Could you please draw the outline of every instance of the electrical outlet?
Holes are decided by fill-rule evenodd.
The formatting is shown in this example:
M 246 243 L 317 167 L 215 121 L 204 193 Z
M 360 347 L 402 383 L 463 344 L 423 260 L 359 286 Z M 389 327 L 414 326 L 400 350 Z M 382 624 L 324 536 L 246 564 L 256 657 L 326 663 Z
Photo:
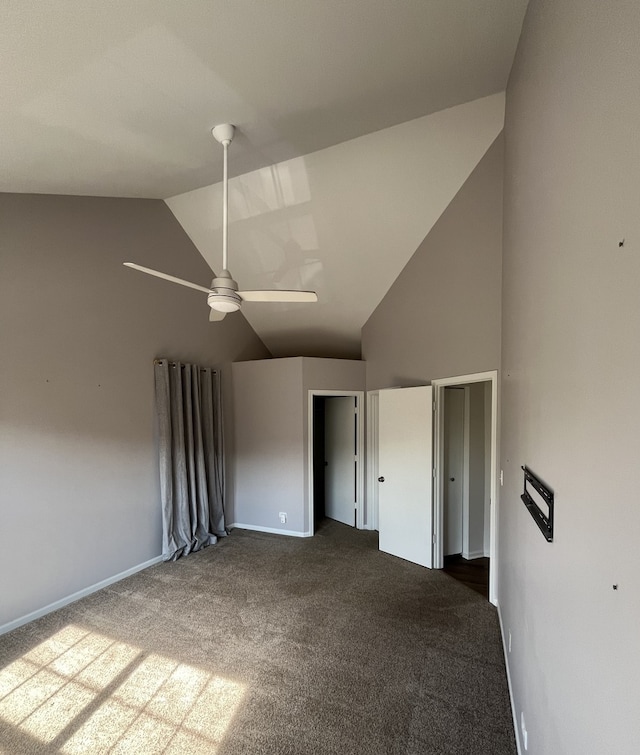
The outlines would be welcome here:
M 524 713 L 525 712 L 521 711 L 521 722 L 522 742 L 525 752 L 528 748 L 528 733 L 526 728 L 525 721 Z
M 512 639 L 511 630 L 509 630 L 508 633 L 508 652 L 511 653 L 512 645 Z
M 287 521 L 287 513 L 285 512 L 280 512 L 279 515 L 279 519 L 281 524 L 285 524 Z

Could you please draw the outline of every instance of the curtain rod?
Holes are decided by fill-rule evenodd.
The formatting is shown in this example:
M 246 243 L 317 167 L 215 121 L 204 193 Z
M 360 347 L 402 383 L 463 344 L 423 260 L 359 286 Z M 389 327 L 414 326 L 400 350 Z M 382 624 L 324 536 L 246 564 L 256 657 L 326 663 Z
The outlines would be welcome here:
M 169 361 L 168 365 L 175 368 L 179 363 L 182 369 L 186 366 L 184 363 L 180 363 Z M 198 367 L 201 371 L 205 371 L 206 369 L 210 369 L 214 374 L 218 374 L 218 371 L 212 368 L 202 368 Z M 163 361 L 167 360 L 154 359 L 154 366 L 160 365 Z

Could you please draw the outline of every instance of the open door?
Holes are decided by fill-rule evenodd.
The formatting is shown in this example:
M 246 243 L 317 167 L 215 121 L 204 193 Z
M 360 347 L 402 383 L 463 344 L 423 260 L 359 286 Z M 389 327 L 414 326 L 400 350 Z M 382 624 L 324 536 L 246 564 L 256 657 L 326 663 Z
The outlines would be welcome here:
M 325 506 L 325 516 L 351 526 L 355 526 L 356 522 L 357 493 L 356 486 L 356 399 L 352 396 L 324 398 L 324 426 L 325 478 L 324 484 Z
M 433 418 L 431 385 L 411 388 L 380 390 L 379 395 L 379 546 L 379 550 L 432 569 L 433 516 L 432 507 L 432 477 L 433 461 L 432 428 Z
M 468 520 L 468 505 L 466 513 L 463 499 L 465 491 L 464 480 L 466 472 L 465 463 L 465 389 L 461 387 L 450 387 L 445 389 L 444 455 L 444 482 L 443 523 L 444 537 L 443 550 L 444 556 L 463 553 L 464 547 L 464 534 L 468 527 L 468 523 L 465 519 L 465 512 Z

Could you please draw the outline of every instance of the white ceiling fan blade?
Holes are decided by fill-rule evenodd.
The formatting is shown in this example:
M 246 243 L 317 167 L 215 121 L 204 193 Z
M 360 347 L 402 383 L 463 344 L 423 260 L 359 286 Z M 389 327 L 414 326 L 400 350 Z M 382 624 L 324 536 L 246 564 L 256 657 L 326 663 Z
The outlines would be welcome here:
M 252 302 L 292 302 L 296 303 L 317 302 L 318 298 L 316 293 L 312 291 L 286 290 L 251 290 L 247 291 L 238 291 L 238 295 L 245 301 Z
M 211 290 L 208 288 L 164 273 L 129 262 L 125 262 L 124 265 L 126 266 L 154 276 L 172 282 L 197 290 L 207 293 Z
M 210 309 L 209 320 L 211 322 L 215 322 L 220 321 L 224 319 L 227 313 L 225 312 L 221 312 L 212 308 Z

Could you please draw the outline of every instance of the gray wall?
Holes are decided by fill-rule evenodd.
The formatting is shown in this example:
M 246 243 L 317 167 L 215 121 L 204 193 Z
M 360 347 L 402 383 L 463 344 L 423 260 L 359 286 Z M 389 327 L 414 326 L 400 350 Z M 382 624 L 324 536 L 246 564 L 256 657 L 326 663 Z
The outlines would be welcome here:
M 312 389 L 331 390 L 364 390 L 364 364 L 360 361 L 296 357 L 289 358 L 242 362 L 233 365 L 233 385 L 236 450 L 234 465 L 235 492 L 234 523 L 247 526 L 289 531 L 304 534 L 310 531 L 308 512 L 309 495 L 308 444 L 308 391 Z M 288 520 L 284 525 L 279 522 L 278 512 L 287 512 Z
M 505 479 L 501 495 L 499 600 L 504 628 L 513 634 L 509 664 L 517 715 L 524 711 L 530 754 L 638 753 L 640 681 L 640 508 L 638 498 L 640 403 L 638 377 L 640 370 L 640 96 L 640 4 L 635 0 L 604 3 L 599 0 L 531 0 L 507 91 L 502 376 L 502 461 Z M 547 544 L 519 499 L 522 487 L 521 463 L 528 465 L 556 490 L 555 542 Z
M 206 285 L 212 274 L 163 202 L 147 200 L 0 194 L 0 480 L 0 507 L 2 543 L 0 550 L 0 626 L 159 555 L 161 551 L 158 481 L 153 412 L 153 360 L 157 355 L 222 366 L 227 397 L 230 390 L 228 361 L 267 355 L 266 349 L 242 317 L 230 317 L 219 325 L 209 325 L 207 304 L 196 292 L 123 268 L 122 262 L 129 259 Z M 232 423 L 227 421 L 227 439 L 232 446 Z
M 302 357 L 290 358 L 244 362 L 233 365 L 233 386 L 236 451 L 234 461 L 235 499 L 232 522 L 242 525 L 304 533 L 303 495 L 306 458 L 305 453 Z M 279 512 L 287 512 L 287 524 L 280 524 L 278 516 Z
M 367 389 L 424 384 L 433 379 L 498 369 L 500 359 L 500 343 L 503 143 L 500 136 L 490 148 L 424 240 L 362 330 L 362 355 L 367 364 Z

